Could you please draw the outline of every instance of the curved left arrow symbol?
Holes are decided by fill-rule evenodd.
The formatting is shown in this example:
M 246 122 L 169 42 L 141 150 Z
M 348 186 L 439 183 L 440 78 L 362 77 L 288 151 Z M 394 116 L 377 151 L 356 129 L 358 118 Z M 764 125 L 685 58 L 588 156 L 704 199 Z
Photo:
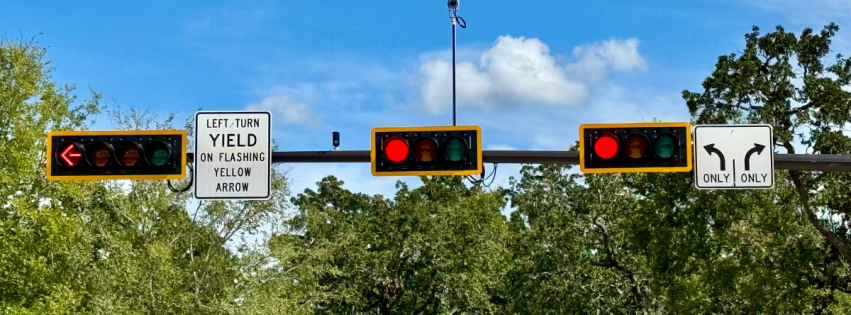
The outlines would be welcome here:
M 710 156 L 714 153 L 719 157 L 720 161 L 720 169 L 721 171 L 725 171 L 726 167 L 726 161 L 724 156 L 722 152 L 718 149 L 714 147 L 716 145 L 713 143 L 708 145 L 704 146 L 704 148 Z

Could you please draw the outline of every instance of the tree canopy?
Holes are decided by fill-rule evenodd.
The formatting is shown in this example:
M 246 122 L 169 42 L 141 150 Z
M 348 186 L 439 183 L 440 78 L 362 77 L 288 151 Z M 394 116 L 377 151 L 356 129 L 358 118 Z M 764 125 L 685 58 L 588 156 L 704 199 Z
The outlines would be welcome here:
M 846 314 L 851 312 L 850 175 L 842 172 L 777 171 L 773 190 L 700 191 L 693 188 L 692 173 L 664 173 L 584 175 L 565 165 L 526 165 L 507 187 L 488 189 L 456 177 L 422 177 L 423 186 L 413 189 L 399 182 L 395 196 L 368 195 L 351 191 L 335 176 L 327 176 L 314 187 L 292 196 L 285 174 L 274 168 L 273 199 L 262 202 L 198 202 L 158 181 L 107 181 L 53 182 L 45 180 L 45 135 L 50 130 L 84 130 L 93 118 L 108 110 L 116 129 L 173 129 L 173 115 L 160 120 L 143 109 L 108 109 L 97 90 L 89 89 L 90 99 L 78 100 L 73 85 L 58 85 L 51 80 L 45 49 L 32 41 L 4 41 L 0 47 L 0 152 L 0 225 L 0 310 L 10 314 L 556 314 L 568 313 L 653 314 L 710 313 L 737 314 Z M 777 151 L 786 153 L 851 154 L 851 140 L 842 129 L 851 121 L 851 60 L 830 50 L 839 27 L 831 23 L 818 33 L 806 28 L 798 36 L 779 27 L 763 35 L 756 26 L 746 36 L 742 53 L 722 55 L 698 92 L 683 91 L 683 97 L 694 124 L 768 123 L 774 126 Z M 192 133 L 191 120 L 183 128 Z

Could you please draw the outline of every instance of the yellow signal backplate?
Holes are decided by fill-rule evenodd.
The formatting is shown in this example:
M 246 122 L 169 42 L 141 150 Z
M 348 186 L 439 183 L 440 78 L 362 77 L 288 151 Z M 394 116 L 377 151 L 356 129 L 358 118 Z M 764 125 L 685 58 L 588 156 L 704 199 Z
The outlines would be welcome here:
M 46 178 L 51 181 L 70 180 L 106 180 L 113 179 L 150 180 L 181 179 L 186 178 L 186 166 L 187 160 L 186 155 L 187 151 L 186 148 L 187 138 L 185 130 L 147 130 L 143 131 L 52 131 L 47 134 L 46 149 L 47 165 Z M 180 174 L 146 175 L 115 174 L 107 175 L 88 175 L 60 176 L 52 174 L 53 146 L 53 137 L 68 136 L 72 137 L 77 136 L 162 136 L 164 135 L 172 135 L 181 137 L 181 144 L 179 148 L 172 148 L 174 156 L 180 159 Z
M 482 132 L 480 126 L 430 126 L 428 127 L 376 127 L 371 130 L 371 147 L 370 151 L 371 171 L 374 176 L 407 176 L 450 175 L 462 176 L 465 175 L 474 175 L 481 174 L 483 166 L 482 157 Z M 471 131 L 472 130 L 476 131 L 476 144 L 474 148 L 476 151 L 476 169 L 472 170 L 442 170 L 438 171 L 424 170 L 398 171 L 389 171 L 381 172 L 377 171 L 377 149 L 375 140 L 377 133 L 404 133 L 427 132 Z
M 693 167 L 693 153 L 691 127 L 688 122 L 668 122 L 666 123 L 616 123 L 594 124 L 581 124 L 579 128 L 580 146 L 580 168 L 583 173 L 622 173 L 651 172 L 690 172 Z M 585 168 L 585 151 L 586 149 L 584 135 L 586 129 L 603 129 L 626 128 L 669 128 L 674 127 L 685 128 L 686 158 L 687 166 L 657 167 L 643 167 L 629 168 L 625 167 L 617 168 Z

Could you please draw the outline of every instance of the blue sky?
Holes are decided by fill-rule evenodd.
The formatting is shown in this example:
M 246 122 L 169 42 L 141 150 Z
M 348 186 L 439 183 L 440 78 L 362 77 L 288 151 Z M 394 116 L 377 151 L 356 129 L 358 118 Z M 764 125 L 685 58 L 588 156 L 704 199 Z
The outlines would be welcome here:
M 36 36 L 38 42 L 48 47 L 56 81 L 78 84 L 80 97 L 87 97 L 86 86 L 103 91 L 107 104 L 150 109 L 163 117 L 171 111 L 177 114 L 178 127 L 200 107 L 206 110 L 264 109 L 274 112 L 274 137 L 280 150 L 330 150 L 331 131 L 341 131 L 343 150 L 368 150 L 371 127 L 451 125 L 450 83 L 447 79 L 450 56 L 450 24 L 444 0 L 408 1 L 150 1 L 118 4 L 108 1 L 88 1 L 81 5 L 63 1 L 7 1 L 0 12 L 0 33 L 11 39 Z M 767 31 L 780 24 L 797 33 L 806 26 L 818 29 L 830 22 L 851 28 L 851 0 L 794 0 L 682 1 L 535 1 L 533 6 L 498 0 L 462 0 L 460 13 L 470 27 L 458 30 L 459 64 L 459 125 L 481 125 L 486 149 L 565 150 L 577 139 L 578 124 L 599 122 L 688 121 L 688 113 L 679 93 L 684 89 L 698 90 L 719 55 L 741 51 L 745 35 L 754 24 Z M 342 178 L 351 190 L 392 196 L 397 178 L 372 178 L 368 164 L 281 164 L 294 182 L 293 192 L 299 192 L 329 174 Z M 842 29 L 834 47 L 848 55 L 850 31 Z M 517 174 L 518 166 L 502 165 L 496 182 Z M 92 129 L 112 129 L 108 117 L 102 116 Z M 417 178 L 401 178 L 416 186 Z

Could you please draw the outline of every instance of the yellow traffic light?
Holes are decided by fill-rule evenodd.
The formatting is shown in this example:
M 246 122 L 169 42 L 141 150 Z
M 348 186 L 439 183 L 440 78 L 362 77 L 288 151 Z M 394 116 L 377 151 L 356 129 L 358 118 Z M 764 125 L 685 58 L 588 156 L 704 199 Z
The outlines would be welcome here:
M 182 130 L 163 130 L 161 131 L 54 131 L 47 134 L 47 169 L 46 176 L 48 180 L 89 180 L 112 179 L 181 179 L 185 177 L 186 157 L 186 132 Z
M 689 123 L 637 123 L 615 124 L 586 124 L 580 125 L 580 167 L 583 173 L 614 173 L 637 172 L 688 172 L 692 170 L 692 158 L 691 131 Z
M 482 168 L 481 128 L 477 126 L 438 126 L 436 127 L 418 127 L 374 128 L 371 133 L 371 168 L 373 176 L 414 176 L 437 175 L 470 175 L 481 174 Z

